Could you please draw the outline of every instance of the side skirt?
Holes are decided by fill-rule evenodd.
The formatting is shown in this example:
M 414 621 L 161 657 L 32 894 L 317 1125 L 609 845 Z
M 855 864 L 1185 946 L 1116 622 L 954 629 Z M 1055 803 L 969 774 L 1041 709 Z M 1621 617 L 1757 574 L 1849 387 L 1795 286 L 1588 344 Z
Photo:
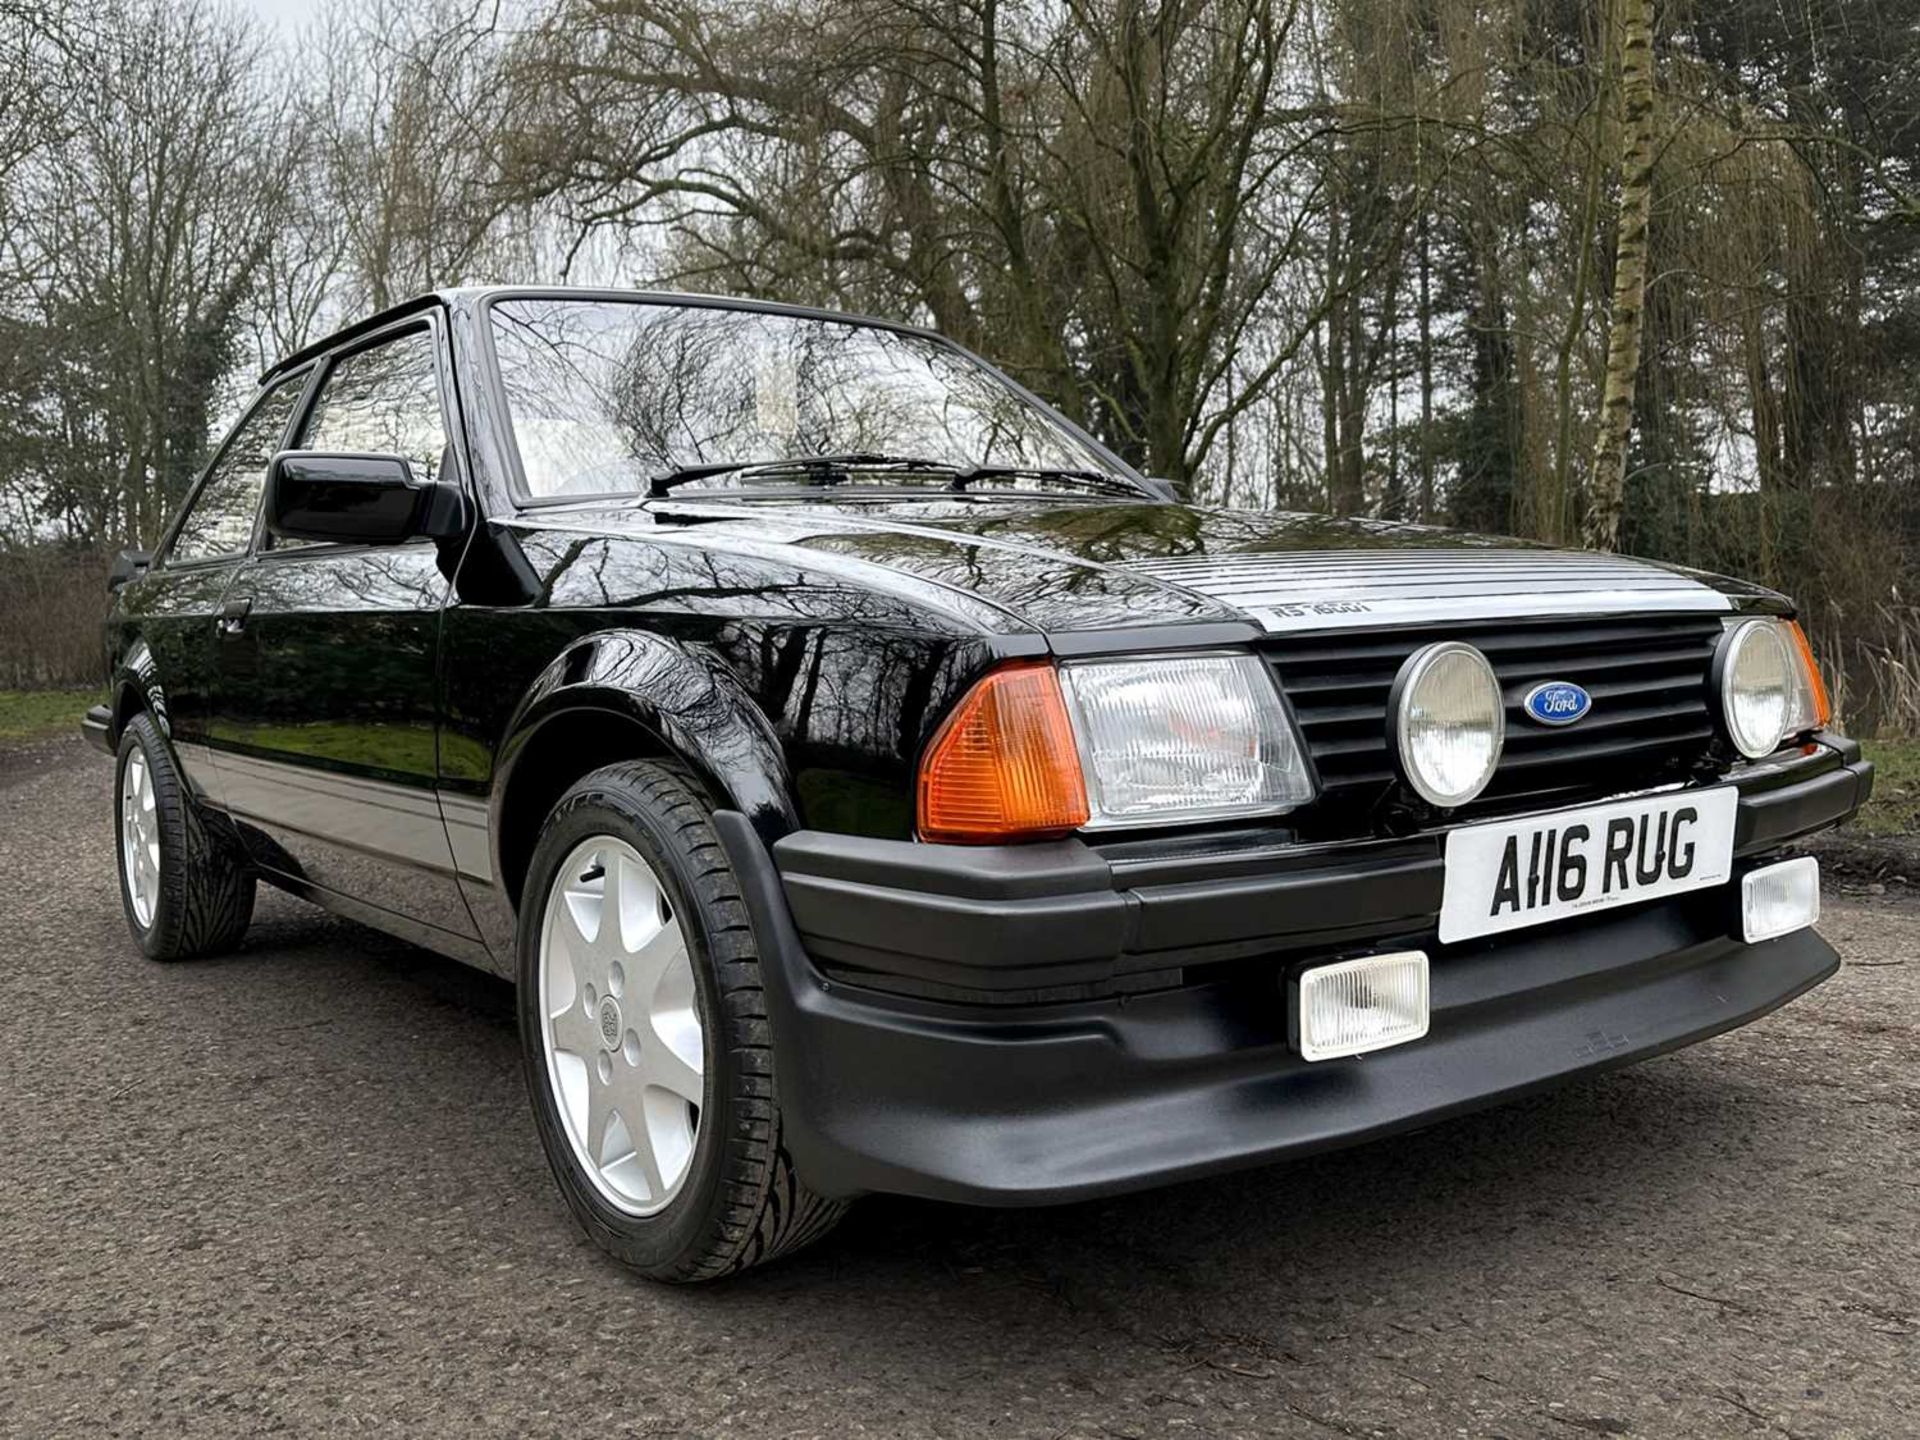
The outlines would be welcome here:
M 275 870 L 263 868 L 258 871 L 261 879 L 288 893 L 338 915 L 504 979 L 513 980 L 512 969 L 499 963 L 481 942 L 409 918 Z

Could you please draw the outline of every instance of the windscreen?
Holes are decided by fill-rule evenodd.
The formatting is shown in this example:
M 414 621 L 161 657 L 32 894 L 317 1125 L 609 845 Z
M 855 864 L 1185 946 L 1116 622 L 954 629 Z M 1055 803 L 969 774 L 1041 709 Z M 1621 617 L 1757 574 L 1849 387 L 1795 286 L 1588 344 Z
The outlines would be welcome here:
M 561 298 L 515 298 L 491 304 L 491 331 L 527 490 L 534 499 L 642 492 L 656 479 L 689 468 L 767 463 L 809 456 L 863 454 L 909 457 L 951 467 L 1001 466 L 1096 472 L 1128 484 L 1125 474 L 994 372 L 939 339 L 848 321 L 697 305 Z M 751 475 L 716 474 L 700 478 L 701 488 L 756 484 Z

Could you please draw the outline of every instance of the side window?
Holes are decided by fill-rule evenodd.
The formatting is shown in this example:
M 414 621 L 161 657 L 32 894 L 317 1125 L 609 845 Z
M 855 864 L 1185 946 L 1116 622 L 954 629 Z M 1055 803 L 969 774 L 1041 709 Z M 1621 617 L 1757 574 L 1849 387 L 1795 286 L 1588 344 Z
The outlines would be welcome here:
M 369 452 L 398 455 L 410 461 L 417 480 L 436 478 L 447 442 L 439 393 L 432 332 L 423 329 L 410 331 L 378 345 L 342 356 L 326 374 L 297 448 L 338 452 Z
M 168 557 L 172 561 L 191 561 L 239 555 L 247 550 L 264 486 L 266 466 L 278 449 L 308 375 L 304 373 L 282 381 L 264 396 L 228 438 L 181 522 Z

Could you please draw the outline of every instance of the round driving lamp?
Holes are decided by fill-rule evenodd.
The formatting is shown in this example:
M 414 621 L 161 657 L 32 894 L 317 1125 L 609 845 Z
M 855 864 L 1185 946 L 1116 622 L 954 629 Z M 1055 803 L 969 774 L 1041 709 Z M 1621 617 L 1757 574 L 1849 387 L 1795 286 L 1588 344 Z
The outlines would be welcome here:
M 1728 736 L 1743 756 L 1754 760 L 1772 754 L 1786 737 L 1793 719 L 1797 678 L 1794 660 L 1778 625 L 1766 620 L 1751 620 L 1729 628 L 1716 654 L 1715 669 L 1723 719 Z
M 1472 645 L 1447 641 L 1418 649 L 1401 667 L 1389 698 L 1389 721 L 1402 775 L 1413 790 L 1434 806 L 1447 810 L 1466 804 L 1481 794 L 1496 773 L 1504 743 L 1504 704 L 1500 684 L 1487 658 Z

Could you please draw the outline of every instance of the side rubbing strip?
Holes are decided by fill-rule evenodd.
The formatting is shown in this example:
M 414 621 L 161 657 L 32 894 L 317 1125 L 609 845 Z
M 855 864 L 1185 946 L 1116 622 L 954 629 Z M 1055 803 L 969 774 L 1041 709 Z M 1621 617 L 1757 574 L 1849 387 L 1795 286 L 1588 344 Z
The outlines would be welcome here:
M 491 885 L 493 877 L 488 827 L 488 809 L 485 800 L 441 790 L 439 797 L 457 875 Z
M 433 791 L 272 761 L 224 751 L 215 766 L 224 790 L 224 805 L 235 818 L 280 827 L 328 843 L 446 873 L 450 867 L 446 829 Z

